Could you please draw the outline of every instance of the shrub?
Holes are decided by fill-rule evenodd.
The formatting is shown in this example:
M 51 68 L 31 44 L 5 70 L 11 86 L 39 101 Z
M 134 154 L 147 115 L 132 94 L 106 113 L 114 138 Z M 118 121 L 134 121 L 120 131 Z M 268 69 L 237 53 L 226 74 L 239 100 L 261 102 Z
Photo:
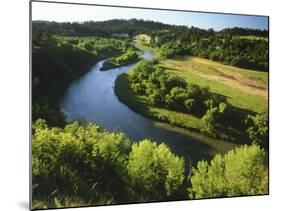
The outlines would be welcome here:
M 127 155 L 130 150 L 130 144 L 123 134 L 104 132 L 98 125 L 89 124 L 82 126 L 76 122 L 68 125 L 63 129 L 59 128 L 49 128 L 44 120 L 39 119 L 33 125 L 34 133 L 32 143 L 32 162 L 33 184 L 37 184 L 37 188 L 35 188 L 33 194 L 34 198 L 38 198 L 43 197 L 51 199 L 55 197 L 65 196 L 82 198 L 87 201 L 97 202 L 105 198 L 117 200 L 125 199 L 126 175 Z M 55 191 L 56 194 L 51 194 Z
M 225 155 L 216 155 L 210 163 L 203 161 L 198 162 L 197 167 L 192 169 L 193 174 L 191 177 L 191 188 L 188 189 L 189 197 L 193 199 L 217 197 L 236 196 L 249 195 L 268 194 L 268 175 L 267 160 L 265 151 L 255 144 L 251 146 L 243 146 L 230 151 Z
M 249 136 L 250 139 L 254 142 L 255 142 L 261 146 L 266 148 L 267 150 L 268 146 L 269 137 L 268 130 L 268 123 L 269 125 L 268 118 L 268 113 L 262 113 L 254 116 L 249 115 L 247 119 L 246 118 L 246 123 L 247 123 L 249 127 L 248 126 L 247 132 Z
M 178 194 L 178 192 L 183 184 L 184 178 L 184 159 L 173 154 L 168 147 L 164 144 L 157 145 L 155 142 L 150 142 L 148 139 L 143 141 L 132 145 L 132 150 L 129 156 L 128 169 L 129 178 L 132 185 L 132 194 L 135 198 L 139 200 L 154 201 L 168 199 L 173 197 Z

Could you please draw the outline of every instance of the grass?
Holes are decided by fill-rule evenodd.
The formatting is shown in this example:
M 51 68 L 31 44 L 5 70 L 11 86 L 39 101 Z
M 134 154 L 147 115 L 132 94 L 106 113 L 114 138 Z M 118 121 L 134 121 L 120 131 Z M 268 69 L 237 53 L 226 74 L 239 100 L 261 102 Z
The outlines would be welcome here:
M 268 42 L 268 38 L 264 37 L 251 35 L 246 35 L 248 36 L 238 36 L 238 38 L 243 39 L 258 40 L 263 40 Z

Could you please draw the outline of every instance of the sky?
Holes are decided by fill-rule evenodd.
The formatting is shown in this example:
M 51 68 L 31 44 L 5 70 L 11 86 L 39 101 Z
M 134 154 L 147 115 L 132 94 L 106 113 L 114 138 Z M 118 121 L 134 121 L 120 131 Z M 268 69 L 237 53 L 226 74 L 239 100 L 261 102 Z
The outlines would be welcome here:
M 234 27 L 238 27 L 258 29 L 268 29 L 268 17 L 258 16 L 237 15 L 223 14 L 207 13 L 193 12 L 169 11 L 162 10 L 140 9 L 108 7 L 100 6 L 77 5 L 69 4 L 50 3 L 38 2 L 32 2 L 32 20 L 44 20 L 62 22 L 72 22 L 95 21 L 101 21 L 113 19 L 129 19 L 134 18 L 138 19 L 151 20 L 174 25 L 185 25 L 190 27 L 193 26 L 205 29 L 213 28 L 215 30 L 220 30 L 224 28 Z

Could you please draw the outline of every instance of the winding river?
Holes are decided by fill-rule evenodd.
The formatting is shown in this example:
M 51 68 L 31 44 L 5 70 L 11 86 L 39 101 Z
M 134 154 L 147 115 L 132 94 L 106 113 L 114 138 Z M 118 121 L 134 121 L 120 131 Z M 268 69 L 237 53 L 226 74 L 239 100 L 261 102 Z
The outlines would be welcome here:
M 138 141 L 147 138 L 160 143 L 163 142 L 169 146 L 172 150 L 174 152 L 187 158 L 192 158 L 196 160 L 204 158 L 207 159 L 214 155 L 220 148 L 220 144 L 228 144 L 223 141 L 211 140 L 199 134 L 190 132 L 184 129 L 171 126 L 167 124 L 158 122 L 145 117 L 129 109 L 126 105 L 119 101 L 114 92 L 114 84 L 117 76 L 132 69 L 135 64 L 120 67 L 105 71 L 99 71 L 105 61 L 104 59 L 92 67 L 86 74 L 76 81 L 71 84 L 61 100 L 60 105 L 62 110 L 67 117 L 67 121 L 81 120 L 96 123 L 100 125 L 108 130 L 122 132 L 128 137 L 134 141 Z M 142 57 L 146 59 L 153 59 L 154 55 L 151 51 L 141 48 L 144 52 Z M 216 145 L 211 144 L 210 141 L 215 141 Z M 232 148 L 231 143 L 228 148 Z

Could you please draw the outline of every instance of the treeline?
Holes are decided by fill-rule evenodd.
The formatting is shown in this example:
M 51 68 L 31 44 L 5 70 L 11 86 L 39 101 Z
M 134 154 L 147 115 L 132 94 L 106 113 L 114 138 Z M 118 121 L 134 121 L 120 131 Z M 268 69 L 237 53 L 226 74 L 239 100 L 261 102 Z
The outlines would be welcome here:
M 188 83 L 180 77 L 167 73 L 164 68 L 163 68 L 157 64 L 157 60 L 151 61 L 143 60 L 137 64 L 129 75 L 129 84 L 132 90 L 138 95 L 145 97 L 147 104 L 152 106 L 165 108 L 179 112 L 191 114 L 200 118 L 204 126 L 200 130 L 210 136 L 228 140 L 232 139 L 225 134 L 221 135 L 220 131 L 229 127 L 234 128 L 239 131 L 243 131 L 243 134 L 248 134 L 250 141 L 254 141 L 258 143 L 263 147 L 268 148 L 268 116 L 267 112 L 260 114 L 250 114 L 234 107 L 227 102 L 227 98 L 225 96 L 216 94 L 210 91 L 208 87 L 200 87 L 198 84 Z M 184 127 L 180 123 L 173 119 L 173 122 L 169 121 L 169 123 L 177 126 Z M 159 117 L 159 120 L 166 120 Z
M 234 36 L 234 35 L 245 36 L 250 36 L 250 35 L 254 36 L 258 36 L 268 38 L 269 34 L 268 35 L 268 30 L 252 29 L 248 28 L 234 27 L 232 28 L 227 28 L 223 29 L 218 33 L 221 34 L 226 34 Z
M 33 21 L 32 23 L 33 29 L 38 30 L 45 31 L 50 33 L 71 36 L 110 36 L 115 33 L 126 33 L 131 36 L 143 33 L 150 33 L 156 31 L 160 31 L 164 32 L 169 29 L 174 30 L 187 30 L 196 35 L 205 36 L 211 36 L 217 34 L 221 35 L 242 36 L 246 36 L 250 35 L 263 37 L 268 38 L 268 30 L 263 30 L 246 28 L 236 27 L 230 28 L 226 28 L 216 32 L 212 29 L 207 30 L 194 27 L 181 26 L 166 24 L 159 22 L 147 20 L 137 19 L 111 19 L 113 20 L 99 21 L 71 22 L 62 22 L 62 23 L 51 21 Z
M 159 49 L 160 58 L 171 58 L 177 55 L 191 55 L 212 60 L 239 67 L 263 71 L 268 71 L 269 52 L 268 47 L 268 41 L 263 39 L 243 39 L 238 35 L 247 33 L 240 33 L 239 30 L 245 31 L 247 29 L 239 29 L 237 33 L 234 29 L 217 32 L 210 30 L 200 30 L 196 28 L 191 28 L 189 29 L 183 28 L 171 29 L 166 32 L 156 32 L 149 34 L 152 38 L 149 46 Z M 252 31 L 250 29 L 249 35 Z M 253 34 L 259 34 L 258 32 Z
M 51 126 L 60 126 L 64 125 L 64 117 L 61 113 L 58 104 L 59 99 L 69 84 L 80 77 L 82 75 L 93 65 L 100 60 L 106 58 L 122 54 L 133 46 L 128 43 L 128 42 L 116 39 L 88 37 L 81 38 L 77 37 L 68 37 L 54 36 L 48 33 L 44 33 L 34 30 L 33 29 L 32 40 L 32 119 L 35 120 L 41 118 L 46 119 Z
M 32 144 L 32 188 L 33 198 L 32 209 L 48 208 L 125 203 L 202 198 L 249 195 L 268 194 L 268 174 L 266 152 L 256 145 L 239 147 L 223 156 L 218 155 L 209 163 L 205 161 L 199 161 L 197 167 L 190 170 L 185 167 L 186 160 L 176 155 L 164 144 L 157 144 L 147 139 L 134 144 L 121 133 L 111 133 L 93 124 L 79 124 L 77 121 L 62 128 L 56 127 L 49 127 L 44 120 L 38 119 L 32 126 L 33 139 Z
M 268 47 L 268 30 L 263 30 L 253 29 L 234 27 L 236 28 L 227 28 L 220 31 L 215 31 L 211 29 L 206 30 L 193 27 L 171 25 L 158 22 L 133 19 L 128 20 L 116 19 L 105 21 L 91 21 L 80 23 L 62 23 L 42 21 L 33 21 L 33 28 L 39 30 L 55 34 L 73 36 L 88 36 L 111 37 L 115 34 L 127 34 L 131 37 L 140 34 L 147 34 L 152 38 L 149 46 L 159 49 L 161 58 L 170 58 L 176 55 L 191 55 L 213 60 L 239 67 L 263 71 L 268 71 L 268 56 L 269 52 Z M 248 35 L 266 38 L 264 39 L 243 39 L 239 36 L 248 36 Z
M 171 28 L 172 26 L 170 25 L 152 21 L 137 19 L 132 19 L 128 20 L 122 19 L 111 19 L 113 20 L 101 21 L 86 21 L 81 23 L 75 22 L 69 23 L 71 22 L 66 22 L 62 23 L 45 21 L 33 21 L 32 24 L 33 28 L 36 29 L 50 32 L 50 33 L 63 35 L 74 36 L 92 36 L 111 37 L 115 33 L 127 33 L 130 37 L 140 33 L 144 33 L 155 30 L 155 29 L 159 30 Z

